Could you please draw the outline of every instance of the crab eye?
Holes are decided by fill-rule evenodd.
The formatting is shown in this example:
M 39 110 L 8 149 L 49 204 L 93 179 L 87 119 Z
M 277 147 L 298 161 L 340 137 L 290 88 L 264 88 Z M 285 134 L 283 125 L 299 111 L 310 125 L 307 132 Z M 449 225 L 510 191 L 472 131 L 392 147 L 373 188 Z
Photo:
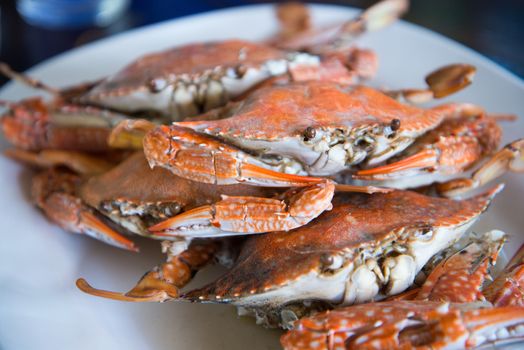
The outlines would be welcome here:
M 316 135 L 316 129 L 312 127 L 307 127 L 304 132 L 304 140 L 307 141 L 314 139 Z
M 392 131 L 395 131 L 399 129 L 401 124 L 401 123 L 399 119 L 393 119 L 391 122 L 390 127 Z

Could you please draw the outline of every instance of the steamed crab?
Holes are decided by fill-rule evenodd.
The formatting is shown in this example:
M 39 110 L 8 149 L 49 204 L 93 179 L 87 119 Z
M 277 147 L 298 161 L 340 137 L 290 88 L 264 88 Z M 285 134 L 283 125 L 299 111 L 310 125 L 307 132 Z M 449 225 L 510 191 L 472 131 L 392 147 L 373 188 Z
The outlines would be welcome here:
M 352 82 L 358 77 L 371 77 L 376 69 L 376 57 L 371 51 L 352 48 L 353 38 L 366 31 L 381 28 L 398 18 L 407 8 L 407 0 L 384 0 L 365 11 L 358 17 L 344 24 L 323 30 L 294 33 L 301 38 L 310 38 L 308 46 L 306 41 L 295 51 L 290 42 L 294 36 L 279 40 L 283 50 L 269 44 L 237 40 L 183 45 L 166 51 L 147 55 L 135 61 L 116 74 L 96 82 L 83 84 L 62 90 L 56 89 L 36 80 L 14 72 L 4 64 L 0 64 L 0 72 L 34 87 L 51 93 L 55 98 L 48 104 L 40 98 L 32 98 L 16 103 L 4 103 L 10 110 L 3 118 L 4 132 L 9 140 L 17 146 L 27 149 L 58 148 L 92 151 L 88 145 L 58 138 L 57 142 L 47 141 L 47 135 L 58 133 L 76 123 L 80 136 L 86 138 L 96 132 L 101 136 L 100 128 L 111 127 L 120 114 L 142 114 L 152 119 L 177 120 L 226 104 L 230 99 L 242 96 L 258 85 L 276 77 L 287 77 L 293 80 L 322 79 Z M 69 123 L 60 116 L 69 116 L 74 120 Z M 32 123 L 37 123 L 40 127 L 36 130 Z M 30 136 L 37 136 L 35 141 Z
M 100 296 L 127 301 L 162 301 L 174 298 L 199 302 L 228 303 L 242 307 L 242 311 L 256 315 L 260 323 L 271 326 L 288 327 L 291 322 L 313 310 L 331 305 L 344 305 L 369 301 L 382 295 L 386 296 L 396 294 L 411 286 L 415 276 L 431 257 L 456 242 L 487 207 L 502 186 L 498 186 L 484 194 L 462 201 L 431 197 L 408 191 L 396 191 L 368 196 L 363 194 L 341 194 L 336 196 L 332 210 L 323 214 L 307 225 L 288 232 L 273 232 L 269 234 L 250 236 L 241 247 L 233 267 L 224 275 L 205 287 L 181 294 L 179 290 L 184 285 L 165 277 L 164 271 L 171 271 L 170 276 L 174 275 L 172 259 L 176 258 L 179 265 L 178 256 L 170 256 L 167 263 L 159 266 L 147 273 L 130 292 L 123 294 L 92 289 L 84 280 L 79 280 L 77 284 L 83 291 Z M 186 269 L 194 270 L 190 254 L 186 253 Z
M 360 171 L 356 173 L 360 179 L 374 171 L 373 184 L 381 183 L 377 174 L 391 174 L 383 184 L 392 187 L 416 187 L 443 179 L 446 173 L 460 173 L 476 164 L 487 155 L 492 154 L 498 146 L 501 132 L 495 117 L 488 116 L 478 107 L 467 104 L 451 104 L 425 109 L 401 103 L 370 87 L 344 85 L 328 82 L 310 81 L 260 89 L 241 102 L 220 112 L 214 111 L 212 117 L 204 114 L 203 120 L 180 122 L 151 129 L 143 139 L 143 148 L 150 165 L 164 167 L 179 176 L 206 183 L 225 184 L 242 183 L 260 186 L 301 186 L 285 209 L 270 209 L 257 198 L 228 199 L 214 205 L 204 206 L 170 219 L 151 228 L 156 234 L 197 236 L 225 232 L 264 232 L 292 229 L 308 222 L 329 207 L 335 189 L 375 192 L 384 190 L 364 183 L 362 187 L 336 184 L 326 176 L 333 177 L 343 171 L 375 166 L 405 151 L 417 153 L 396 163 Z M 522 140 L 506 146 L 514 151 L 498 153 L 494 160 L 475 175 L 475 181 L 462 181 L 463 192 L 482 185 L 504 170 L 521 170 Z M 454 182 L 435 187 L 447 196 L 461 191 L 461 182 Z M 415 177 L 406 184 L 403 172 L 398 169 L 415 171 Z M 234 211 L 245 213 L 239 216 Z M 498 167 L 498 173 L 491 170 Z
M 241 195 L 260 196 L 269 196 L 283 192 L 275 189 L 248 186 L 240 184 L 233 186 L 221 186 L 199 183 L 175 176 L 163 169 L 150 169 L 142 153 L 138 152 L 128 157 L 118 165 L 95 157 L 70 152 L 46 151 L 38 156 L 30 153 L 22 153 L 26 160 L 31 164 L 50 169 L 38 173 L 33 179 L 32 192 L 33 199 L 49 218 L 68 231 L 87 235 L 118 247 L 137 251 L 137 246 L 122 234 L 129 233 L 159 239 L 170 239 L 179 243 L 177 249 L 188 247 L 185 240 L 174 237 L 157 236 L 147 228 L 174 215 L 207 203 L 219 201 L 222 195 L 237 196 Z M 64 166 L 74 171 L 64 170 Z M 22 158 L 18 153 L 17 158 Z
M 524 283 L 522 278 L 524 245 L 512 259 L 498 278 L 486 287 L 482 287 L 488 276 L 488 267 L 495 261 L 501 245 L 502 231 L 492 231 L 481 237 L 482 241 L 472 242 L 458 252 L 443 260 L 431 273 L 421 288 L 416 289 L 387 301 L 342 308 L 317 314 L 303 319 L 295 323 L 294 329 L 281 338 L 284 349 L 376 349 L 380 348 L 397 349 L 454 349 L 473 348 L 483 344 L 495 344 L 520 340 L 523 333 L 524 313 L 522 287 Z

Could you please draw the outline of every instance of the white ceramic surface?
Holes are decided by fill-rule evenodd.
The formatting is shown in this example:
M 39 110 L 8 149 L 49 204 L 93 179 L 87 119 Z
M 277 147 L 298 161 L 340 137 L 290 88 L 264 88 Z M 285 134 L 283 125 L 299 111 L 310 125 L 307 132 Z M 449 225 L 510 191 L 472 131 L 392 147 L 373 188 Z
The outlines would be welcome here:
M 0 349 L 270 349 L 278 348 L 279 331 L 258 328 L 251 318 L 238 318 L 233 307 L 221 305 L 195 305 L 186 303 L 142 304 L 123 303 L 91 297 L 78 291 L 73 283 L 77 277 L 85 277 L 96 286 L 113 290 L 127 290 L 141 274 L 163 258 L 154 242 L 137 239 L 143 253 L 133 254 L 106 246 L 85 236 L 71 235 L 52 225 L 30 203 L 28 196 L 29 177 L 27 172 L 10 160 L 0 156 L 0 183 L 2 189 L 0 199 L 1 236 L 0 251 Z M 270 35 L 276 28 L 271 6 L 264 5 L 236 8 L 193 16 L 138 29 L 84 46 L 51 59 L 30 70 L 30 74 L 56 87 L 93 79 L 111 73 L 142 54 L 188 42 L 233 38 L 262 39 Z M 434 33 L 407 23 L 397 23 L 386 30 L 366 35 L 358 44 L 375 49 L 380 57 L 380 70 L 375 84 L 392 88 L 424 86 L 422 77 L 435 67 L 454 62 L 466 62 L 479 67 L 474 85 L 453 96 L 453 100 L 473 102 L 486 107 L 488 111 L 513 113 L 524 117 L 524 82 L 476 53 Z M 524 217 L 522 210 L 524 191 L 524 178 L 512 174 L 503 178 L 507 185 L 490 210 L 476 226 L 477 230 L 498 228 L 513 234 L 506 253 L 512 254 L 523 240 Z M 313 6 L 315 23 L 331 23 L 349 18 L 356 12 L 346 8 L 330 6 Z M 0 98 L 14 100 L 34 94 L 33 90 L 11 83 L 1 91 Z M 505 125 L 504 142 L 524 135 L 524 120 Z M 198 281 L 216 274 L 219 268 L 206 269 Z

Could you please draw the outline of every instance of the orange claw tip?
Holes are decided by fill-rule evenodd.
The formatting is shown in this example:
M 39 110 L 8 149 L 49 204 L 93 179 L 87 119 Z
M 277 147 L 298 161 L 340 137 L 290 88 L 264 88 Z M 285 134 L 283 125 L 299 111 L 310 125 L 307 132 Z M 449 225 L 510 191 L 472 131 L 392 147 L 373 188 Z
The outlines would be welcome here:
M 117 232 L 112 229 L 104 223 L 93 214 L 87 211 L 80 214 L 80 215 L 84 233 L 94 238 L 116 247 L 135 252 L 139 252 L 139 248 L 133 242 Z
M 79 278 L 76 282 L 76 287 L 83 292 L 91 295 L 114 300 L 132 302 L 160 302 L 165 301 L 171 299 L 171 298 L 166 291 L 158 290 L 151 291 L 148 295 L 134 296 L 126 294 L 115 292 L 97 289 L 92 287 L 85 279 Z
M 413 155 L 409 157 L 405 158 L 393 163 L 378 167 L 369 169 L 359 170 L 355 175 L 356 178 L 371 176 L 382 175 L 388 175 L 408 170 L 420 169 L 424 168 L 433 167 L 437 164 L 437 153 L 433 150 L 424 150 Z

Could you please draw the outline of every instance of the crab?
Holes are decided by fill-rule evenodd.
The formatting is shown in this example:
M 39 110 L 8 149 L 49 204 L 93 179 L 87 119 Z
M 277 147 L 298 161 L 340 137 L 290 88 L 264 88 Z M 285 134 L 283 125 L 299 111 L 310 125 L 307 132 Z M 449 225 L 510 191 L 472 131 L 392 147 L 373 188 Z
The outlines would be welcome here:
M 148 230 L 148 227 L 174 215 L 207 203 L 220 201 L 222 195 L 237 196 L 241 195 L 258 196 L 270 196 L 282 192 L 277 189 L 265 188 L 242 185 L 228 186 L 221 186 L 199 183 L 175 176 L 163 169 L 150 169 L 141 151 L 134 153 L 117 165 L 99 158 L 76 153 L 60 151 L 45 151 L 37 155 L 27 152 L 17 155 L 17 159 L 25 158 L 30 164 L 49 169 L 40 172 L 34 177 L 32 187 L 32 196 L 37 206 L 41 208 L 49 218 L 67 231 L 88 235 L 111 245 L 134 251 L 138 250 L 134 243 L 123 235 L 131 233 L 156 239 L 177 241 L 178 249 L 187 247 L 187 241 L 176 237 L 165 237 Z
M 43 98 L 37 97 L 25 99 L 17 103 L 0 100 L 0 104 L 8 108 L 1 118 L 2 129 L 9 142 L 19 148 L 32 151 L 38 151 L 44 149 L 56 149 L 95 152 L 102 152 L 115 148 L 127 148 L 131 146 L 118 143 L 119 138 L 114 141 L 107 139 L 120 124 L 133 122 L 139 124 L 140 119 L 130 119 L 130 115 L 121 113 L 76 101 L 74 97 L 87 86 L 92 88 L 93 84 L 85 84 L 81 86 L 60 91 L 47 86 L 40 82 L 11 70 L 6 65 L 0 64 L 0 72 L 31 85 L 52 92 L 55 98 L 49 102 L 44 102 Z M 471 83 L 475 70 L 472 66 L 461 64 L 456 64 L 441 68 L 429 74 L 426 79 L 428 85 L 426 89 L 409 89 L 390 91 L 385 92 L 397 98 L 416 103 L 425 102 L 435 97 L 440 98 L 463 88 Z M 233 108 L 235 104 L 230 104 L 199 117 L 209 119 L 218 118 Z M 148 121 L 154 124 L 159 124 L 166 120 L 147 113 Z M 271 80 L 262 85 L 270 85 L 276 83 L 285 84 L 288 80 L 281 77 L 277 80 Z M 340 74 L 336 74 L 325 78 L 328 80 L 339 80 Z M 320 77 L 310 76 L 306 79 L 325 79 Z M 240 100 L 250 94 L 246 94 L 236 100 Z M 135 144 L 130 148 L 137 148 Z
M 353 38 L 368 30 L 378 29 L 392 22 L 407 10 L 407 0 L 385 0 L 364 11 L 361 15 L 339 27 L 341 31 L 334 35 L 322 36 L 321 42 L 326 48 L 327 52 L 317 54 L 281 49 L 269 44 L 237 40 L 203 43 L 193 43 L 140 57 L 115 75 L 90 83 L 86 83 L 60 90 L 39 81 L 12 71 L 6 64 L 0 64 L 0 72 L 9 77 L 23 82 L 28 85 L 51 93 L 55 98 L 48 104 L 40 98 L 33 98 L 16 103 L 6 104 L 11 110 L 5 118 L 4 132 L 15 145 L 28 149 L 35 149 L 35 141 L 22 136 L 32 133 L 38 134 L 39 130 L 33 130 L 26 124 L 42 120 L 44 131 L 44 135 L 67 126 L 57 115 L 67 115 L 80 116 L 84 113 L 95 114 L 95 120 L 104 117 L 108 110 L 122 114 L 140 114 L 167 120 L 179 120 L 225 104 L 231 99 L 240 97 L 258 85 L 275 77 L 288 76 L 294 80 L 323 79 L 351 82 L 360 77 L 368 78 L 376 72 L 377 60 L 373 52 L 352 47 Z M 80 127 L 88 128 L 95 126 L 90 121 L 93 116 L 89 115 L 78 121 Z M 69 147 L 76 147 L 75 150 L 89 150 L 78 145 L 65 143 Z M 312 38 L 315 45 L 319 42 L 317 37 Z M 39 140 L 46 137 L 37 134 Z M 61 146 L 51 142 L 49 146 Z M 48 146 L 45 142 L 37 146 Z
M 313 310 L 324 308 L 328 305 L 345 305 L 365 302 L 379 297 L 397 294 L 411 286 L 416 275 L 431 257 L 451 245 L 459 239 L 489 205 L 493 198 L 501 189 L 500 185 L 482 194 L 462 201 L 432 197 L 409 191 L 396 191 L 369 195 L 354 193 L 343 193 L 335 197 L 332 210 L 324 213 L 309 224 L 288 232 L 273 232 L 268 234 L 249 236 L 240 248 L 238 257 L 229 271 L 207 286 L 186 292 L 181 292 L 181 284 L 173 285 L 159 273 L 165 269 L 165 264 L 156 267 L 129 292 L 124 294 L 95 289 L 82 279 L 77 282 L 78 287 L 86 293 L 124 301 L 164 301 L 172 299 L 209 303 L 228 303 L 240 307 L 243 313 L 256 315 L 259 323 L 269 326 L 289 327 L 292 322 Z
M 337 309 L 321 313 L 299 320 L 290 331 L 281 338 L 284 349 L 375 349 L 379 348 L 398 349 L 455 349 L 472 348 L 485 344 L 497 344 L 521 339 L 523 332 L 524 315 L 522 287 L 524 283 L 522 278 L 524 245 L 522 246 L 498 278 L 486 287 L 481 287 L 487 278 L 488 267 L 495 261 L 502 242 L 503 235 L 502 231 L 490 231 L 482 237 L 482 241 L 472 242 L 460 251 L 445 259 L 433 270 L 421 288 L 387 301 Z
M 201 120 L 180 122 L 151 129 L 143 138 L 143 148 L 150 165 L 164 167 L 176 175 L 207 183 L 225 184 L 242 183 L 260 186 L 303 186 L 295 195 L 295 203 L 306 203 L 309 209 L 298 212 L 288 201 L 289 210 L 265 213 L 259 198 L 244 197 L 239 201 L 231 199 L 217 205 L 204 206 L 174 217 L 150 228 L 158 234 L 163 231 L 167 235 L 199 235 L 228 231 L 259 233 L 297 228 L 330 208 L 329 203 L 335 189 L 373 192 L 385 191 L 384 187 L 372 187 L 377 184 L 393 187 L 417 187 L 432 181 L 445 179 L 444 174 L 448 169 L 457 174 L 477 163 L 497 148 L 500 138 L 500 130 L 494 117 L 484 115 L 481 108 L 467 104 L 449 104 L 428 109 L 403 104 L 370 87 L 341 85 L 329 82 L 310 81 L 260 89 L 234 107 L 227 108 L 224 115 L 214 110 L 213 118 L 205 114 Z M 399 162 L 407 163 L 412 169 L 423 168 L 413 176 L 422 181 L 404 181 L 404 172 L 383 182 L 347 184 L 346 177 L 336 178 L 345 185 L 334 184 L 327 176 L 335 177 L 341 172 L 381 163 L 402 152 L 416 152 L 421 149 L 417 154 Z M 515 152 L 494 156 L 494 163 L 502 170 L 518 170 L 522 155 L 523 142 L 517 141 L 510 145 Z M 483 178 L 473 186 L 478 188 L 496 175 L 486 167 L 476 175 Z M 446 190 L 443 185 L 435 187 L 447 195 L 461 191 L 459 182 L 454 181 Z M 263 221 L 253 225 L 256 210 Z M 474 187 L 464 181 L 462 192 Z M 425 164 L 419 161 L 419 154 L 427 155 Z M 235 214 L 233 208 L 246 214 L 239 216 Z M 370 169 L 356 172 L 361 177 Z M 199 230 L 190 229 L 198 223 Z M 380 165 L 375 171 L 384 170 Z M 309 219 L 299 221 L 300 216 Z M 416 140 L 415 146 L 408 148 Z

